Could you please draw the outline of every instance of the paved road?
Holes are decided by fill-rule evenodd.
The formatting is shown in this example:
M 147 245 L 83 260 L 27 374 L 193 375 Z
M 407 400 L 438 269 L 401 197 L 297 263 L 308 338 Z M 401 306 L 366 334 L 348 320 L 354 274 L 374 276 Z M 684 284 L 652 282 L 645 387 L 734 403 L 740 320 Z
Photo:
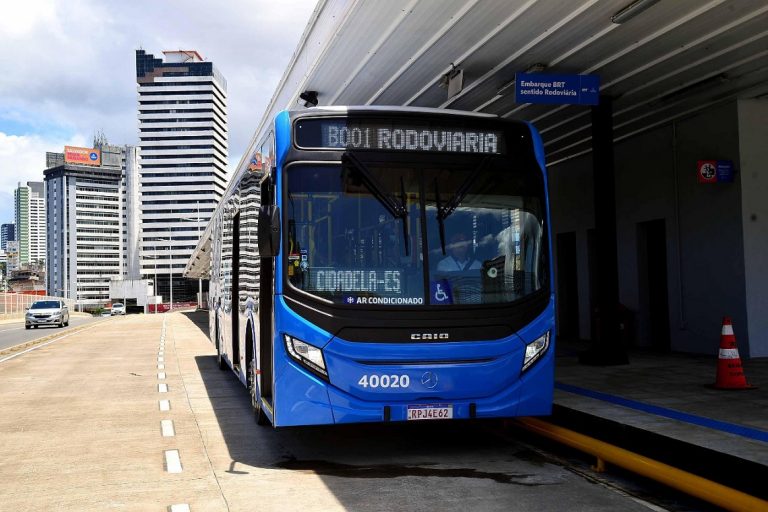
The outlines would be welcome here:
M 0 350 L 36 339 L 48 336 L 52 334 L 65 333 L 71 328 L 87 324 L 100 319 L 96 317 L 90 317 L 70 316 L 70 326 L 64 328 L 52 327 L 41 327 L 28 330 L 24 329 L 24 321 L 20 320 L 19 322 L 0 324 Z
M 272 430 L 254 424 L 247 393 L 231 373 L 218 370 L 211 344 L 187 314 L 178 313 L 154 316 L 130 316 L 107 321 L 0 365 L 0 510 L 167 510 L 170 505 L 189 504 L 192 511 L 254 510 L 297 511 L 359 510 L 370 511 L 498 510 L 647 511 L 648 507 L 622 494 L 589 481 L 520 443 L 489 434 L 488 424 L 467 422 L 373 425 Z

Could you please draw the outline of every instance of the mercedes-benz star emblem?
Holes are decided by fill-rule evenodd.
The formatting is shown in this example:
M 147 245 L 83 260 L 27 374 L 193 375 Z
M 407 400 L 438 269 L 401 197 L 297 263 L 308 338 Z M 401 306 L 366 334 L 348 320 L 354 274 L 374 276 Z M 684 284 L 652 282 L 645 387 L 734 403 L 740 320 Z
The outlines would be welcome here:
M 426 388 L 431 389 L 435 388 L 437 384 L 438 380 L 437 376 L 432 372 L 427 371 L 423 374 L 421 378 L 421 382 Z

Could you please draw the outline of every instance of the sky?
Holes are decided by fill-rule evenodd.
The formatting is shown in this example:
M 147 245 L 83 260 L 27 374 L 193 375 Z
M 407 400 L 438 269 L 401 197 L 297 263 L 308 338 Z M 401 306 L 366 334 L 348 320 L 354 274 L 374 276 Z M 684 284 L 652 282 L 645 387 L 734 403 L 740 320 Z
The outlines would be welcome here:
M 22 0 L 4 1 L 0 21 L 0 126 L 0 223 L 13 222 L 13 191 L 19 182 L 42 181 L 46 151 L 62 152 L 65 145 L 91 147 L 95 132 L 102 130 L 111 144 L 134 144 L 138 143 L 137 100 L 135 73 L 135 49 L 142 49 L 161 58 L 163 50 L 194 49 L 217 68 L 227 79 L 230 171 L 236 166 L 245 150 L 315 8 L 315 0 Z

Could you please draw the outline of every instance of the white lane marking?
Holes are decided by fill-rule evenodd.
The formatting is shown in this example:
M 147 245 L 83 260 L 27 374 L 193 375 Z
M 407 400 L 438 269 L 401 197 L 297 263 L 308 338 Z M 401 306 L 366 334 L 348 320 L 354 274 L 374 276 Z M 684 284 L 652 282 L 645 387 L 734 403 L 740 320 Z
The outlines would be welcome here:
M 164 361 L 164 357 L 160 356 L 159 356 L 157 360 L 158 360 L 158 363 L 163 363 Z
M 166 377 L 166 373 L 164 372 L 160 372 L 157 374 L 157 378 L 160 380 L 164 380 Z
M 165 450 L 166 471 L 170 473 L 182 473 L 182 468 L 180 458 L 178 450 L 170 450 L 166 451 Z
M 158 370 L 163 370 L 165 369 L 165 365 L 161 363 L 157 365 Z
M 170 409 L 170 401 L 168 400 L 160 400 L 159 403 L 159 410 L 162 411 L 169 411 Z
M 96 321 L 92 326 L 81 329 L 64 335 L 47 342 L 40 344 L 18 353 L 4 358 L 0 359 L 0 363 L 13 359 L 22 355 L 29 352 L 33 351 L 51 344 L 73 335 L 78 334 L 82 332 L 90 329 L 99 325 L 102 321 Z M 1 350 L 7 350 L 15 347 L 8 347 Z M 22 345 L 30 342 L 26 342 L 21 344 Z
M 190 506 L 187 504 L 174 504 L 169 507 L 169 511 L 172 512 L 191 512 Z
M 158 392 L 163 393 L 169 392 L 168 391 L 168 385 L 164 383 L 160 383 L 162 384 L 158 384 Z
M 163 437 L 171 437 L 175 436 L 175 432 L 173 422 L 172 420 L 161 420 L 161 429 Z

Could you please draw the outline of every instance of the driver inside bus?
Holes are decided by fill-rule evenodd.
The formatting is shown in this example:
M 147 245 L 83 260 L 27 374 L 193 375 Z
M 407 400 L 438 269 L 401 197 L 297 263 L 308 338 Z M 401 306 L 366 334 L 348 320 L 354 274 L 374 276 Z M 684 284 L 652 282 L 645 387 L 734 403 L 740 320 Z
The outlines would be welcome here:
M 460 231 L 453 234 L 450 239 L 447 249 L 449 254 L 438 263 L 437 268 L 437 272 L 460 272 L 470 270 L 478 270 L 482 268 L 482 264 L 470 254 L 470 246 L 471 242 L 465 232 Z

